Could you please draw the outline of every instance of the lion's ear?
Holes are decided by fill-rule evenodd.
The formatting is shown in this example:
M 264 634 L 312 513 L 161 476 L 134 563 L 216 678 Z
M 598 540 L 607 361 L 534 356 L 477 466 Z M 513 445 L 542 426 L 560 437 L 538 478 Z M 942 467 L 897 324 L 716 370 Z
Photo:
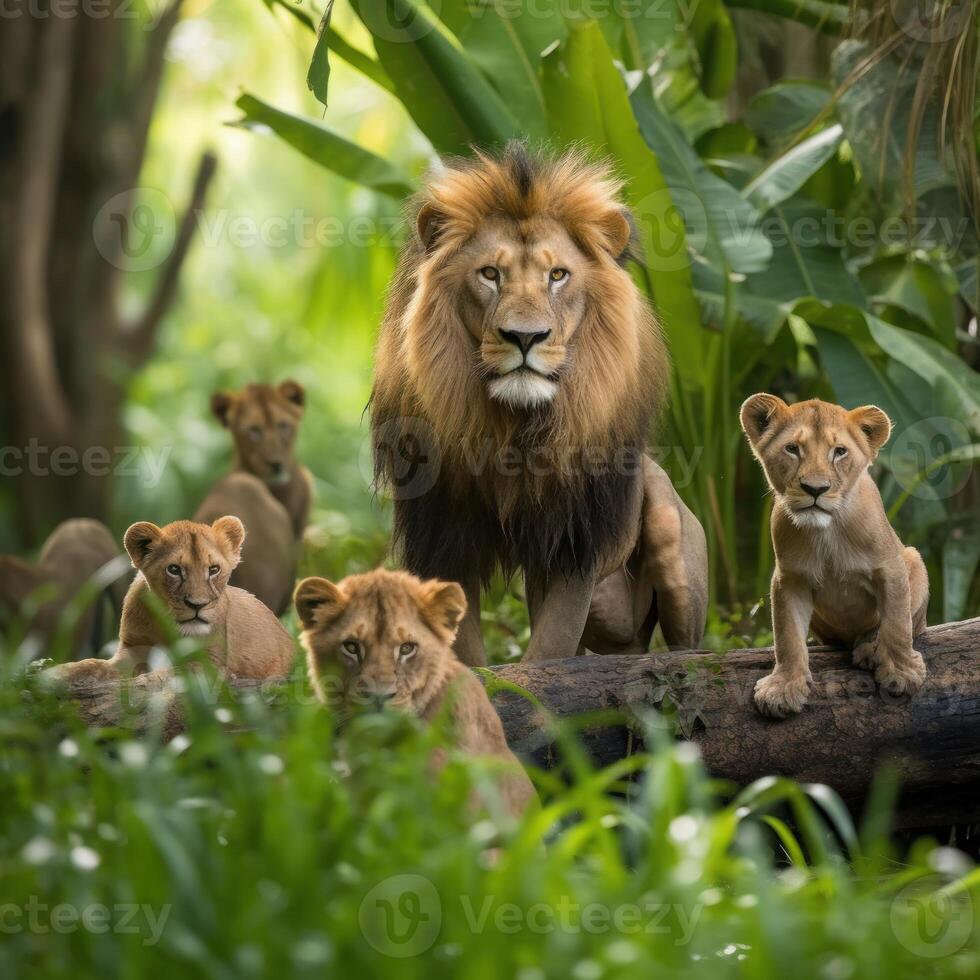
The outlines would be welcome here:
M 608 250 L 613 257 L 618 260 L 627 252 L 634 234 L 634 225 L 629 211 L 624 208 L 609 211 L 602 223 L 603 231 Z
M 241 556 L 241 548 L 246 535 L 246 530 L 241 520 L 235 516 L 229 515 L 217 519 L 211 526 L 212 530 L 217 538 L 226 548 L 229 554 L 237 564 Z
M 297 406 L 301 408 L 305 406 L 305 388 L 299 383 L 291 379 L 287 379 L 280 383 L 277 389 L 280 395 Z
M 153 523 L 147 522 L 139 522 L 130 526 L 124 536 L 123 543 L 134 567 L 139 569 L 162 537 L 161 529 Z
M 750 443 L 754 445 L 788 407 L 782 399 L 775 395 L 764 393 L 758 393 L 749 397 L 743 404 L 740 411 L 740 421 Z
M 428 250 L 432 248 L 436 242 L 446 218 L 445 214 L 433 203 L 427 201 L 420 209 L 416 218 L 416 228 L 418 236 L 424 248 Z
M 849 417 L 861 430 L 868 440 L 871 450 L 875 454 L 885 445 L 890 437 L 892 426 L 891 420 L 885 412 L 876 406 L 871 405 L 857 408 L 849 412 Z
M 454 638 L 467 607 L 467 603 L 463 589 L 456 583 L 451 583 L 434 580 L 423 584 L 421 603 L 423 615 L 436 632 L 450 640 Z
M 229 414 L 235 399 L 235 395 L 225 392 L 216 392 L 211 396 L 210 403 L 211 410 L 213 414 L 223 426 L 228 427 L 229 423 Z
M 303 628 L 308 629 L 331 622 L 341 615 L 347 604 L 347 598 L 341 589 L 336 585 L 323 578 L 317 577 L 309 577 L 299 582 L 294 592 L 293 600 Z

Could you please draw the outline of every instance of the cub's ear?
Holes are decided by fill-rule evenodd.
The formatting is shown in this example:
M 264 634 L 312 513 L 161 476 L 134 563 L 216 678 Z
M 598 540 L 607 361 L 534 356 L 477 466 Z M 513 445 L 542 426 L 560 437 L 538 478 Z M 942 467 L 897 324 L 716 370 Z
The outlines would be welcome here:
M 437 241 L 447 216 L 433 203 L 427 202 L 420 209 L 416 218 L 416 230 L 423 247 L 427 250 L 431 249 Z
M 740 419 L 742 427 L 750 443 L 754 445 L 763 434 L 788 408 L 787 404 L 777 396 L 766 393 L 758 393 L 749 397 L 743 404 L 740 410 Z
M 458 584 L 434 580 L 423 584 L 421 602 L 423 615 L 435 631 L 449 640 L 454 639 L 460 623 L 467 610 L 467 603 L 463 589 Z
M 347 599 L 342 590 L 336 585 L 321 577 L 309 577 L 299 582 L 294 592 L 293 600 L 304 629 L 311 629 L 315 626 L 328 623 L 336 619 L 346 607 Z
M 849 412 L 849 418 L 862 430 L 868 441 L 873 454 L 877 453 L 887 442 L 890 437 L 892 426 L 891 420 L 884 411 L 875 406 L 863 406 Z
M 607 249 L 616 260 L 621 260 L 626 252 L 633 238 L 635 229 L 631 214 L 626 208 L 609 211 L 603 220 L 602 227 Z
M 162 537 L 161 529 L 153 523 L 147 522 L 138 522 L 129 527 L 124 536 L 123 543 L 134 567 L 139 569 Z
M 226 548 L 237 566 L 241 556 L 240 551 L 246 535 L 245 527 L 238 517 L 228 515 L 220 518 L 213 522 L 211 528 L 218 539 Z
M 211 396 L 210 403 L 211 410 L 214 415 L 224 427 L 228 428 L 230 411 L 234 403 L 236 395 L 225 392 L 216 392 Z
M 288 379 L 280 383 L 277 389 L 280 394 L 289 401 L 301 408 L 305 406 L 305 390 L 303 386 L 294 380 Z

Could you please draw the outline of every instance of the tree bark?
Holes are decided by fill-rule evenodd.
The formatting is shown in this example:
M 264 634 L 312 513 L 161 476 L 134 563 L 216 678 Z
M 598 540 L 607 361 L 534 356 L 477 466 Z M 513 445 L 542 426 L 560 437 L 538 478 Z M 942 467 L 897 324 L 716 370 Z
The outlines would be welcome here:
M 871 675 L 850 665 L 849 654 L 826 648 L 811 649 L 812 697 L 801 715 L 780 722 L 761 717 L 751 701 L 755 682 L 773 668 L 773 649 L 735 650 L 722 654 L 691 652 L 633 656 L 588 656 L 491 668 L 487 682 L 511 746 L 521 756 L 547 768 L 561 763 L 554 720 L 588 719 L 575 727 L 597 765 L 605 765 L 642 749 L 649 724 L 697 744 L 709 774 L 742 787 L 767 774 L 830 785 L 855 809 L 866 796 L 877 771 L 888 762 L 898 767 L 903 789 L 896 826 L 925 827 L 980 822 L 980 619 L 932 627 L 917 643 L 930 669 L 925 685 L 915 698 L 893 699 L 879 691 Z M 119 725 L 143 732 L 156 723 L 166 739 L 183 729 L 174 677 L 158 671 L 122 684 L 102 684 L 72 692 L 83 719 L 90 725 Z M 233 681 L 232 687 L 286 699 L 308 696 L 305 686 Z M 522 687 L 533 699 L 504 688 L 510 685 Z

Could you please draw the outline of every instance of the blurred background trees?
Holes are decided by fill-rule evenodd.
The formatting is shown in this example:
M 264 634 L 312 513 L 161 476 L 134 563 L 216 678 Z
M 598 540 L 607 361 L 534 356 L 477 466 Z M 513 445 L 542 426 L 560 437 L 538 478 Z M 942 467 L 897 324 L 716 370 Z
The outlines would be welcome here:
M 867 0 L 849 5 L 817 0 L 657 0 L 649 5 L 549 0 L 528 4 L 488 0 L 343 0 L 327 8 L 312 0 L 227 0 L 222 5 L 187 0 L 165 50 L 163 85 L 134 204 L 183 214 L 203 148 L 213 146 L 221 163 L 183 269 L 182 286 L 143 369 L 102 358 L 78 377 L 108 377 L 120 385 L 122 442 L 166 457 L 139 456 L 139 472 L 112 480 L 111 518 L 118 527 L 135 518 L 167 519 L 188 514 L 230 455 L 226 437 L 207 417 L 207 397 L 214 388 L 295 374 L 312 393 L 299 451 L 318 479 L 318 504 L 307 565 L 334 574 L 370 565 L 382 556 L 388 512 L 370 498 L 363 422 L 374 332 L 401 235 L 400 206 L 434 156 L 521 136 L 558 148 L 573 141 L 612 156 L 625 178 L 647 257 L 635 273 L 663 317 L 675 361 L 673 406 L 650 441 L 709 533 L 716 605 L 747 636 L 759 627 L 738 615 L 766 594 L 771 558 L 765 526 L 769 501 L 737 427 L 737 406 L 753 390 L 882 405 L 897 425 L 878 474 L 890 512 L 906 539 L 924 550 L 934 586 L 933 620 L 955 618 L 980 609 L 978 503 L 971 463 L 980 453 L 980 381 L 977 374 L 977 12 L 971 2 Z M 171 217 L 171 234 L 150 241 L 151 259 L 113 274 L 123 314 L 148 309 L 174 248 L 180 218 Z M 526 627 L 502 584 L 490 616 L 501 656 L 515 649 Z M 6 387 L 4 444 L 21 445 L 15 388 Z M 23 529 L 23 502 L 12 511 L 13 480 L 5 479 L 3 505 Z M 110 196 L 107 188 L 89 196 L 98 211 Z M 153 31 L 126 42 L 142 49 Z M 84 395 L 66 388 L 74 407 Z

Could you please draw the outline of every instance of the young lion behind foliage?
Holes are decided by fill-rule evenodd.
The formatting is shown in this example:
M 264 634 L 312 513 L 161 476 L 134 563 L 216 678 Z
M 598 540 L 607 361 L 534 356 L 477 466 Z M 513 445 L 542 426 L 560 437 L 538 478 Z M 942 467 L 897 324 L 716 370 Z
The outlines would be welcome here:
M 508 809 L 517 815 L 536 797 L 533 786 L 507 744 L 501 723 L 479 679 L 458 660 L 450 647 L 467 608 L 463 591 L 456 583 L 422 581 L 409 574 L 379 570 L 367 574 L 350 576 L 336 585 L 321 578 L 306 578 L 297 587 L 294 600 L 303 626 L 302 643 L 308 653 L 309 676 L 319 699 L 327 703 L 335 690 L 344 705 L 362 704 L 380 709 L 389 705 L 413 713 L 427 722 L 437 717 L 449 698 L 453 731 L 458 747 L 470 755 L 500 758 L 508 766 L 500 790 Z

